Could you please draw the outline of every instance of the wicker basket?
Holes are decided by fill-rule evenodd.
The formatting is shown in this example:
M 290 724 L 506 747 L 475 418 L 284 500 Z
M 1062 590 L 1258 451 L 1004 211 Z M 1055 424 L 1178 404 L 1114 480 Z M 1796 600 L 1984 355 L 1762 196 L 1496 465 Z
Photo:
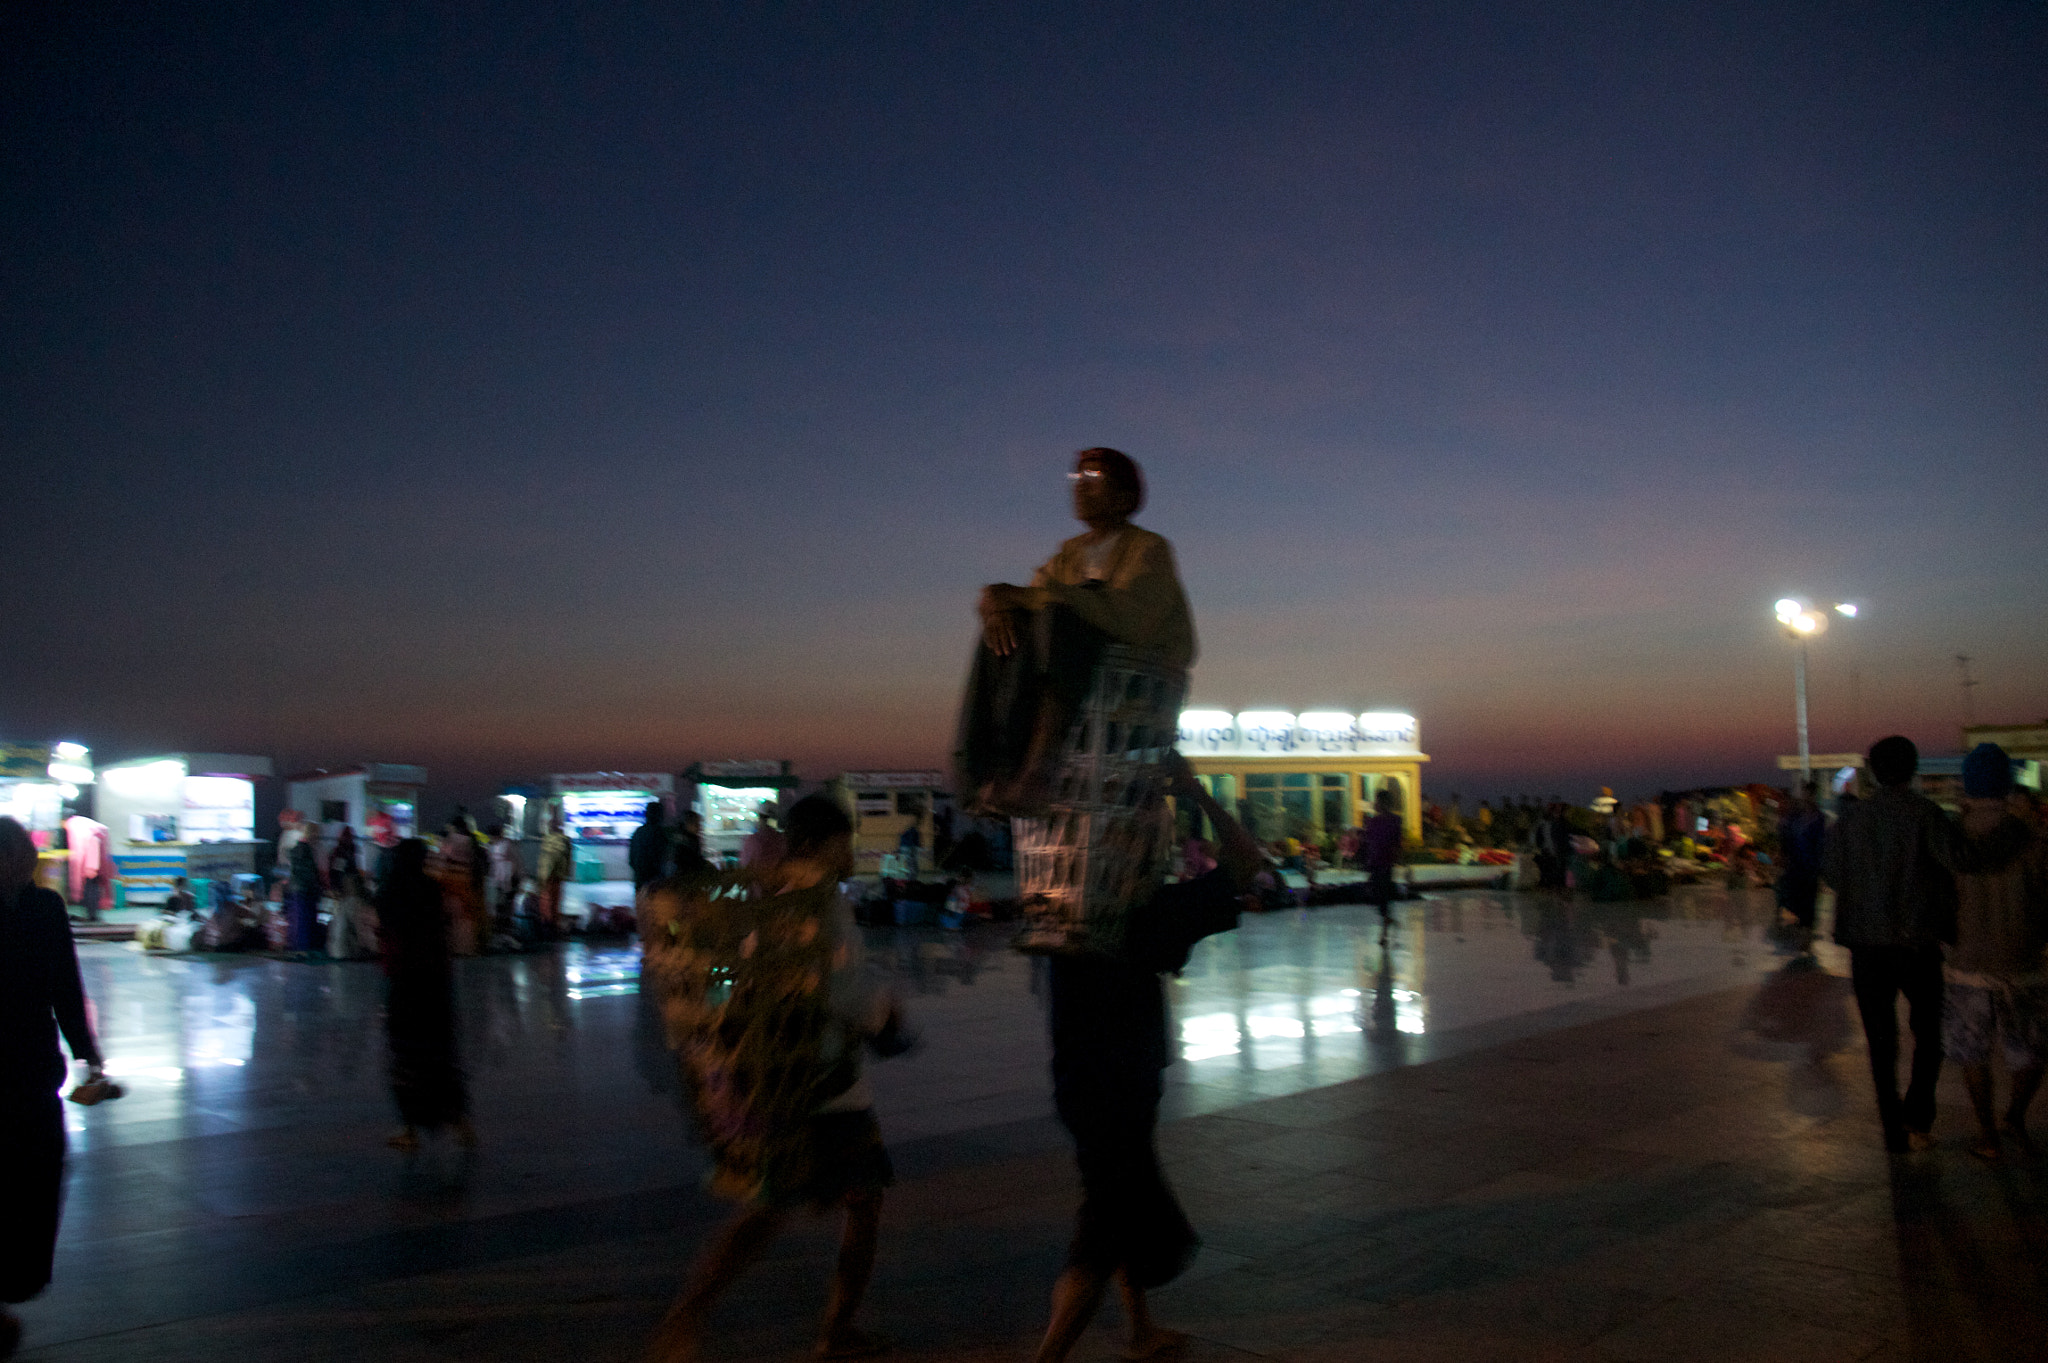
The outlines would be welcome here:
M 1149 899 L 1169 869 L 1172 835 L 1165 762 L 1176 740 L 1186 672 L 1144 651 L 1112 644 L 1102 652 L 1088 696 L 1069 731 L 1053 781 L 1053 796 L 1047 817 L 1013 820 L 1013 841 L 1026 925 L 1013 944 L 1025 953 L 1119 953 L 1129 912 Z

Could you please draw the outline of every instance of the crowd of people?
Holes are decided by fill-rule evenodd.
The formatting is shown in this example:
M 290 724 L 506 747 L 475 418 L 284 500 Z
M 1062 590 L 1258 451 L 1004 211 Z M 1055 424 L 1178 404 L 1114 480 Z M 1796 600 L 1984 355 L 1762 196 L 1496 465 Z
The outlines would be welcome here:
M 871 979 L 846 885 L 853 868 L 853 825 L 841 804 L 817 794 L 757 827 L 738 869 L 714 868 L 690 814 L 673 824 L 655 803 L 629 844 L 643 980 L 715 1169 L 713 1187 L 740 1205 L 702 1252 L 656 1334 L 653 1356 L 674 1363 L 697 1359 L 713 1306 L 802 1207 L 837 1212 L 844 1228 L 815 1352 L 824 1359 L 879 1355 L 889 1341 L 855 1324 L 874 1266 L 892 1166 L 863 1065 L 915 1045 L 901 1003 Z M 1961 1066 L 1981 1130 L 1973 1152 L 1990 1161 L 2033 1147 L 2025 1119 L 2048 1057 L 2048 853 L 2035 800 L 2014 788 L 2007 756 L 1986 744 L 1967 758 L 1960 820 L 1913 791 L 1917 750 L 1893 736 L 1868 752 L 1875 790 L 1829 823 L 1806 788 L 1771 828 L 1780 903 L 1803 953 L 1812 947 L 1821 887 L 1834 890 L 1833 938 L 1848 951 L 1886 1147 L 1904 1152 L 1929 1145 L 1943 1058 Z M 1153 1320 L 1147 1294 L 1182 1274 L 1201 1242 L 1164 1173 L 1154 1140 L 1172 1036 L 1163 982 L 1202 937 L 1234 927 L 1277 862 L 1312 857 L 1303 845 L 1262 845 L 1169 752 L 1153 775 L 1216 835 L 1184 846 L 1180 874 L 1117 906 L 1116 946 L 1053 954 L 1046 971 L 1054 1108 L 1073 1140 L 1082 1193 L 1066 1262 L 1055 1283 L 1037 1363 L 1065 1360 L 1114 1283 L 1124 1303 L 1130 1359 L 1161 1356 L 1185 1338 Z M 411 1153 L 436 1132 L 476 1144 L 458 1029 L 457 957 L 556 930 L 575 852 L 557 817 L 527 878 L 503 828 L 480 835 L 460 812 L 433 842 L 380 828 L 368 856 L 345 831 L 322 856 L 311 825 L 286 830 L 263 924 L 293 949 L 314 950 L 323 899 L 352 906 L 326 927 L 374 948 L 384 961 L 390 1087 L 401 1125 L 390 1145 Z M 1091 449 L 1076 458 L 1072 500 L 1088 531 L 1063 545 L 1028 587 L 988 587 L 961 742 L 976 807 L 1028 818 L 1054 798 L 1049 768 L 1093 657 L 1106 643 L 1143 644 L 1189 663 L 1195 640 L 1168 544 L 1129 523 L 1145 492 L 1136 463 L 1115 450 Z M 92 1084 L 103 1077 L 60 897 L 34 886 L 35 851 L 18 823 L 0 818 L 0 1130 L 17 1158 L 0 1211 L 0 1298 L 26 1301 L 50 1280 L 65 1138 L 57 1099 L 68 1073 L 59 1033 Z M 1530 850 L 1544 890 L 1596 890 L 1606 869 L 1625 879 L 1700 830 L 1688 800 L 1623 810 L 1608 796 L 1605 808 L 1482 802 L 1471 822 L 1485 838 Z M 1406 845 L 1397 791 L 1328 853 L 1357 865 L 1385 910 Z M 1905 995 L 1914 1045 L 1907 1088 L 1899 1091 L 1896 998 Z M 1431 836 L 1459 838 L 1469 826 L 1457 800 L 1425 811 Z M 2011 1086 L 2002 1109 L 1993 1090 L 1992 1051 L 2002 1051 Z M 1732 862 L 1749 835 L 1724 817 Z M 8 1313 L 0 1353 L 12 1351 L 20 1324 Z

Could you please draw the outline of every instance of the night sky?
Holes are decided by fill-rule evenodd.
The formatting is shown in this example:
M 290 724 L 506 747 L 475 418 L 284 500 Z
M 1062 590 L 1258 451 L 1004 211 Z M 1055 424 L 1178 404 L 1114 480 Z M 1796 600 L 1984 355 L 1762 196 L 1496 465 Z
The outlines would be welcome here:
M 1792 653 L 1770 618 L 1783 594 L 1863 603 L 1813 648 L 1815 747 L 1851 748 L 1892 730 L 1953 752 L 1963 705 L 1953 654 L 1973 656 L 1979 721 L 2048 717 L 2048 10 L 2034 0 L 1992 4 L 1113 4 L 355 5 L 8 5 L 0 433 L 8 482 L 1 738 L 85 740 L 102 759 L 176 748 L 265 752 L 289 767 L 373 759 L 427 763 L 438 795 L 480 793 L 497 777 L 600 768 L 677 770 L 702 757 L 789 757 L 813 778 L 850 766 L 937 764 L 947 752 L 980 583 L 1023 579 L 1074 526 L 1062 474 L 1080 446 L 1114 444 L 1144 463 L 1153 499 L 1139 520 L 1174 540 L 1203 640 L 1192 695 L 1207 705 L 1412 710 L 1441 796 L 1772 778 L 1771 755 L 1792 750 Z

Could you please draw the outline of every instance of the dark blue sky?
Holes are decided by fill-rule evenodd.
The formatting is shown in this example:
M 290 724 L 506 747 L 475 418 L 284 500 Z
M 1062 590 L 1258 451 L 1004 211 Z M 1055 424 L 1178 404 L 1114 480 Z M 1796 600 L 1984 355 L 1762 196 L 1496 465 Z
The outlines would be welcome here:
M 1112 443 L 1144 462 L 1155 492 L 1142 521 L 1176 541 L 1204 643 L 1194 694 L 1214 704 L 1410 708 L 1443 792 L 1753 778 L 1791 744 L 1790 661 L 1769 604 L 1790 591 L 1869 604 L 1815 648 L 1816 741 L 1853 747 L 1894 728 L 1948 751 L 1960 712 L 1952 654 L 1978 657 L 1980 719 L 2047 716 L 2048 14 L 2040 5 L 1238 5 L 430 6 L 9 6 L 1 436 L 17 495 L 7 586 L 17 640 L 0 710 L 5 736 L 78 736 L 108 754 L 161 747 L 256 749 L 293 763 L 419 759 L 459 783 L 510 773 L 781 755 L 811 772 L 942 757 L 981 582 L 1022 578 L 1069 531 L 1061 472 L 1074 448 Z

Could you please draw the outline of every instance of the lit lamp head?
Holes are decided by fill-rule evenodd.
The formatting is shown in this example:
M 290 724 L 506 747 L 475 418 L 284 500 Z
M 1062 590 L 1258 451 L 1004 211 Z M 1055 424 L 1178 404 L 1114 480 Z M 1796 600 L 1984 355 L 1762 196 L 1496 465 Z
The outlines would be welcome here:
M 1775 603 L 1776 618 L 1793 638 L 1808 638 L 1825 631 L 1827 624 L 1827 616 L 1795 598 L 1784 598 Z

